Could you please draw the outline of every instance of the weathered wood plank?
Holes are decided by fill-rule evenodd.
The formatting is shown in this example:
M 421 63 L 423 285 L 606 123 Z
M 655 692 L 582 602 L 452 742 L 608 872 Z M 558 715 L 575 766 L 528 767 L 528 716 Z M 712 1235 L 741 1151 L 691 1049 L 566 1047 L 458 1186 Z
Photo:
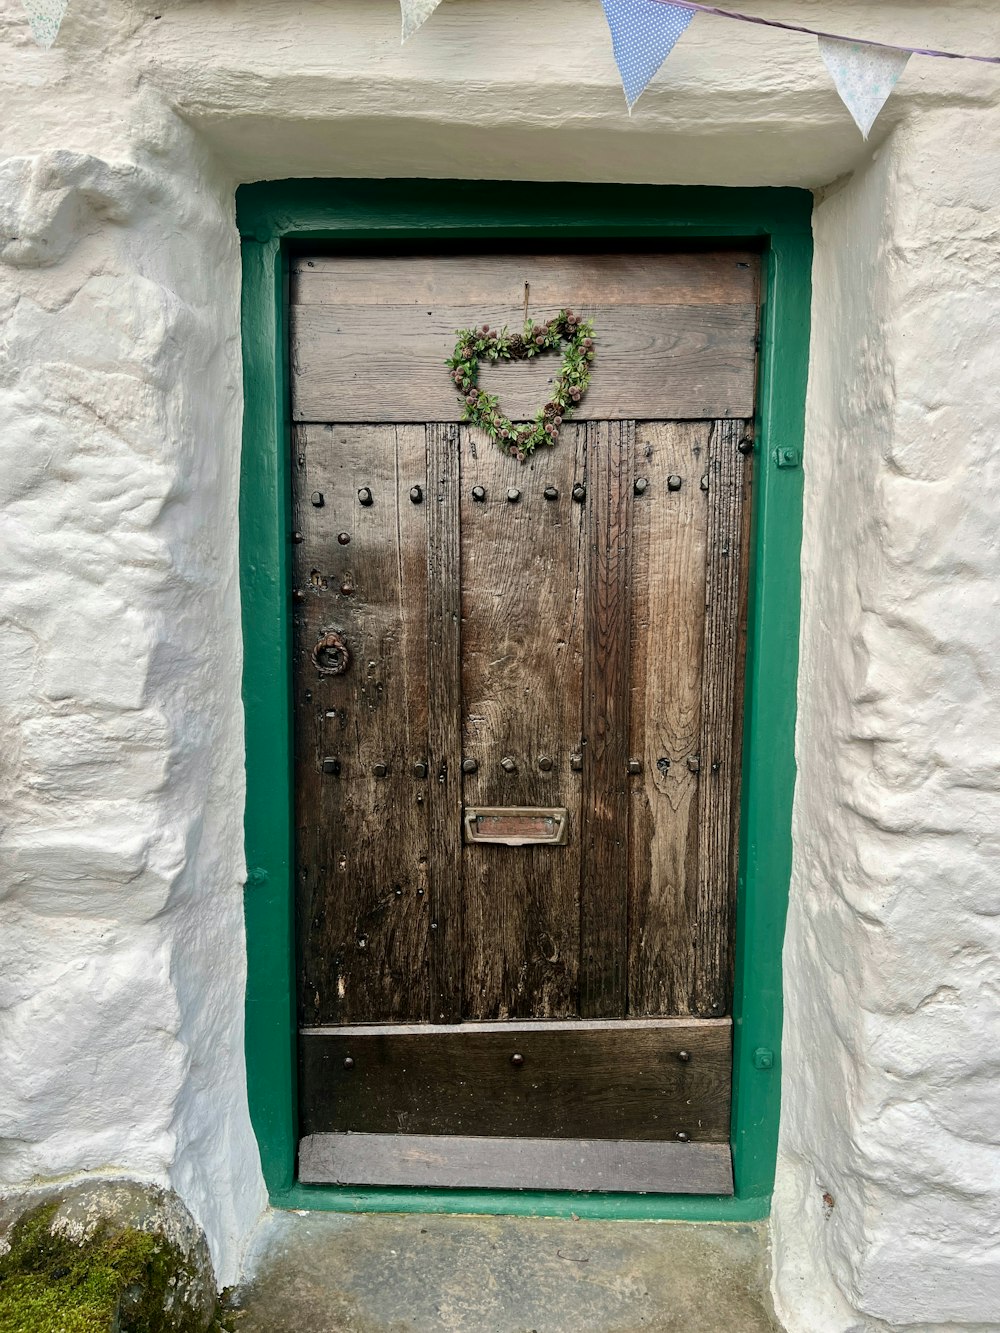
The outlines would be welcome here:
M 741 653 L 741 623 L 745 613 L 741 600 L 746 584 L 740 567 L 746 558 L 745 509 L 747 460 L 738 449 L 747 424 L 734 421 L 715 421 L 710 432 L 708 463 L 708 512 L 698 814 L 699 854 L 692 1013 L 713 1017 L 726 1013 L 731 1002 L 737 873 L 743 664 Z
M 312 421 L 461 421 L 462 404 L 444 364 L 454 350 L 456 329 L 485 322 L 519 329 L 524 311 L 517 307 L 465 304 L 431 309 L 420 306 L 297 306 L 292 309 L 291 379 L 294 419 Z M 746 417 L 754 410 L 756 311 L 755 305 L 573 306 L 594 320 L 597 355 L 590 389 L 573 416 L 578 420 Z M 483 368 L 481 386 L 499 393 L 504 411 L 514 420 L 531 419 L 549 395 L 548 384 L 558 372 L 559 356 L 554 352 L 531 362 Z M 555 314 L 558 307 L 540 307 L 533 312 L 539 319 Z
M 708 464 L 708 423 L 641 423 L 637 426 L 635 472 L 647 485 L 633 503 L 632 654 L 631 672 L 630 753 L 642 760 L 642 774 L 631 778 L 629 973 L 629 1013 L 639 1015 L 690 1013 L 692 999 L 698 851 L 698 775 L 692 769 L 699 756 L 705 589 L 707 496 L 699 484 Z
M 412 779 L 412 764 L 427 754 L 426 640 L 426 523 L 423 508 L 409 503 L 409 487 L 426 484 L 423 430 L 411 427 L 351 427 L 298 429 L 294 443 L 293 520 L 304 540 L 292 546 L 294 579 L 306 600 L 295 607 L 296 836 L 299 886 L 300 1008 L 304 1022 L 428 1017 L 426 878 L 428 832 L 422 785 Z M 350 668 L 341 676 L 321 675 L 312 658 L 313 647 L 329 629 L 341 634 L 351 654 Z M 367 508 L 357 499 L 360 488 L 370 487 L 373 499 Z
M 483 1188 L 513 1188 L 615 1192 L 730 1195 L 734 1192 L 730 1145 L 722 1143 L 648 1143 L 631 1141 L 422 1135 L 319 1134 L 302 1139 L 299 1151 L 299 1178 L 307 1183 Z
M 432 1017 L 438 1022 L 455 1022 L 461 1017 L 463 953 L 463 901 L 461 845 L 462 772 L 461 767 L 461 682 L 460 461 L 458 427 L 445 424 L 431 424 L 426 427 L 428 544 L 427 549 L 428 619 L 427 680 L 429 721 L 427 800 L 429 811 L 429 865 Z
M 626 1012 L 627 994 L 628 773 L 631 540 L 634 423 L 601 422 L 587 427 L 587 506 L 583 699 L 583 750 L 580 1011 L 585 1018 L 620 1017 Z
M 464 754 L 479 766 L 463 780 L 465 806 L 565 806 L 570 816 L 568 845 L 555 847 L 468 845 L 463 853 L 466 914 L 465 1016 L 470 1018 L 565 1017 L 575 1013 L 579 945 L 580 775 L 570 760 L 581 749 L 583 506 L 572 499 L 572 486 L 584 476 L 584 428 L 564 428 L 558 448 L 541 452 L 525 466 L 506 456 L 481 432 L 462 429 L 462 654 Z M 515 503 L 507 498 L 510 487 L 520 493 Z M 481 488 L 484 499 L 473 499 L 473 488 Z
M 527 1135 L 540 1137 L 663 1140 L 685 1133 L 691 1141 L 728 1142 L 730 1111 L 731 1029 L 730 1020 L 660 1020 L 606 1022 L 522 1022 L 396 1027 L 307 1028 L 301 1035 L 303 1079 L 301 1133 L 340 1132 Z
M 693 253 L 544 254 L 304 257 L 295 259 L 292 266 L 292 300 L 298 304 L 347 305 L 509 305 L 523 311 L 526 282 L 531 317 L 539 307 L 582 308 L 587 305 L 756 304 L 760 255 L 737 250 Z

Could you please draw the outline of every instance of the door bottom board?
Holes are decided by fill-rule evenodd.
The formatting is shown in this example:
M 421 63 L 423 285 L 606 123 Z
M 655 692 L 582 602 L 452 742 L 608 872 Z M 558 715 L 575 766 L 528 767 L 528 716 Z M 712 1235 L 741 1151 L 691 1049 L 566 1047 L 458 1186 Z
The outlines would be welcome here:
M 323 1132 L 305 1136 L 299 1144 L 299 1180 L 304 1183 L 337 1185 L 560 1190 L 606 1192 L 733 1195 L 732 1159 L 728 1143 L 641 1141 Z

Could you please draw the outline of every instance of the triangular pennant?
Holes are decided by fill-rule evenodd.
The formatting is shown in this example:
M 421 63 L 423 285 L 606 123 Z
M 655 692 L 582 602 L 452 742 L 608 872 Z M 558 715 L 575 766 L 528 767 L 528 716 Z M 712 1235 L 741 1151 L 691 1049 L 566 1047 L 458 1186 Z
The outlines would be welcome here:
M 418 30 L 438 6 L 441 0 L 400 0 L 402 24 L 402 42 L 404 42 Z
M 611 35 L 614 52 L 630 113 L 634 104 L 663 63 L 693 18 L 694 10 L 653 0 L 602 0 Z
M 66 11 L 68 0 L 23 0 L 24 8 L 28 16 L 33 37 L 38 44 L 45 48 L 51 48 L 57 38 L 62 21 Z
M 820 36 L 818 42 L 820 55 L 830 74 L 841 98 L 866 140 L 876 119 L 906 66 L 911 52 Z

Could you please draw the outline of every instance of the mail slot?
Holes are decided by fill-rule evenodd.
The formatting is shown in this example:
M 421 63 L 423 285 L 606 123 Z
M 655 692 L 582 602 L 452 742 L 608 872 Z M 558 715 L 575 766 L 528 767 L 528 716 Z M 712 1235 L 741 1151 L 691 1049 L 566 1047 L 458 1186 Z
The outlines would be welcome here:
M 540 845 L 561 846 L 568 841 L 568 817 L 566 808 L 506 807 L 466 808 L 464 815 L 465 838 L 468 843 L 489 843 L 509 846 Z

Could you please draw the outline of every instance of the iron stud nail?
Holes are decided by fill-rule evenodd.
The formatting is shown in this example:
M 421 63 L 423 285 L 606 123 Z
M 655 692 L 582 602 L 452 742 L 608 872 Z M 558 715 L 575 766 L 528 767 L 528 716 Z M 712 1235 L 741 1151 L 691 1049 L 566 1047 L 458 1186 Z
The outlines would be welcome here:
M 700 756 L 694 755 L 696 756 L 689 756 L 687 760 L 687 768 L 693 773 L 699 773 L 701 765 L 700 762 Z
M 461 767 L 463 772 L 469 774 L 475 773 L 478 768 L 478 761 L 474 758 L 463 758 Z
M 524 1058 L 522 1054 L 515 1052 L 510 1056 L 510 1062 L 514 1067 L 521 1068 L 524 1064 Z
M 642 765 L 641 760 L 634 758 L 628 760 L 627 769 L 629 775 L 638 775 L 642 773 Z
M 543 492 L 544 498 L 548 501 L 556 501 L 559 497 L 559 491 L 555 486 L 551 485 L 545 487 Z
M 572 493 L 572 499 L 578 503 L 582 503 L 586 497 L 586 488 L 582 483 L 578 483 L 573 486 Z
M 305 603 L 306 595 L 303 589 L 299 588 L 295 588 L 292 593 L 292 599 L 294 603 L 299 604 Z
M 744 437 L 737 446 L 740 453 L 745 456 L 753 453 L 754 443 L 752 437 Z
M 689 1052 L 685 1050 L 682 1050 L 677 1053 L 677 1057 L 680 1062 L 685 1063 L 690 1062 L 691 1057 Z
M 325 502 L 323 493 L 319 491 L 314 491 L 311 496 L 311 502 L 314 507 L 320 508 L 324 506 Z
M 341 769 L 340 761 L 334 757 L 324 757 L 322 764 L 322 771 L 326 774 L 331 774 L 335 776 L 339 776 Z
M 517 503 L 521 497 L 521 493 L 519 489 L 515 487 L 512 487 L 507 490 L 507 500 L 511 503 Z
M 583 754 L 575 752 L 570 755 L 570 766 L 572 771 L 581 771 L 583 766 Z
M 370 507 L 373 503 L 373 497 L 370 487 L 363 487 L 358 490 L 358 500 L 363 507 Z
M 702 476 L 700 483 L 700 487 L 703 492 L 707 492 L 709 489 L 709 479 L 707 474 Z
M 648 487 L 648 481 L 645 477 L 640 477 L 635 480 L 633 489 L 636 495 L 640 495 L 644 494 Z
M 419 485 L 415 485 L 409 489 L 409 497 L 412 503 L 419 504 L 423 502 L 423 490 Z
M 485 501 L 486 497 L 486 490 L 481 486 L 478 485 L 473 487 L 471 492 L 473 500 L 480 503 Z
M 680 1142 L 690 1142 L 690 1136 L 685 1131 L 678 1131 L 675 1135 L 676 1140 Z
M 671 474 L 668 478 L 667 484 L 669 492 L 675 492 L 680 490 L 682 485 L 682 478 L 676 474 Z
M 538 762 L 539 769 L 544 772 L 548 772 L 552 770 L 553 766 L 553 761 L 551 757 L 543 755 L 539 757 Z
M 418 761 L 413 766 L 412 770 L 414 778 L 421 779 L 425 779 L 428 774 L 428 764 L 424 761 Z
M 349 1071 L 353 1069 L 355 1063 L 353 1057 L 348 1056 L 343 1059 L 343 1068 Z
M 351 538 L 349 533 L 345 532 L 340 532 L 338 535 L 337 540 L 340 545 L 346 545 L 350 543 Z
M 387 776 L 388 768 L 384 762 L 379 762 L 374 764 L 372 769 L 373 775 L 377 778 L 383 778 Z
M 355 588 L 352 582 L 348 580 L 341 584 L 340 589 L 341 594 L 348 596 L 353 595 Z
M 508 774 L 516 772 L 517 768 L 516 762 L 513 757 L 507 756 L 500 761 L 501 768 Z
M 670 762 L 669 758 L 663 757 L 658 758 L 656 766 L 660 773 L 665 775 L 668 771 L 670 767 Z
M 291 538 L 292 544 L 301 544 L 304 540 L 304 534 L 299 531 L 293 531 Z

